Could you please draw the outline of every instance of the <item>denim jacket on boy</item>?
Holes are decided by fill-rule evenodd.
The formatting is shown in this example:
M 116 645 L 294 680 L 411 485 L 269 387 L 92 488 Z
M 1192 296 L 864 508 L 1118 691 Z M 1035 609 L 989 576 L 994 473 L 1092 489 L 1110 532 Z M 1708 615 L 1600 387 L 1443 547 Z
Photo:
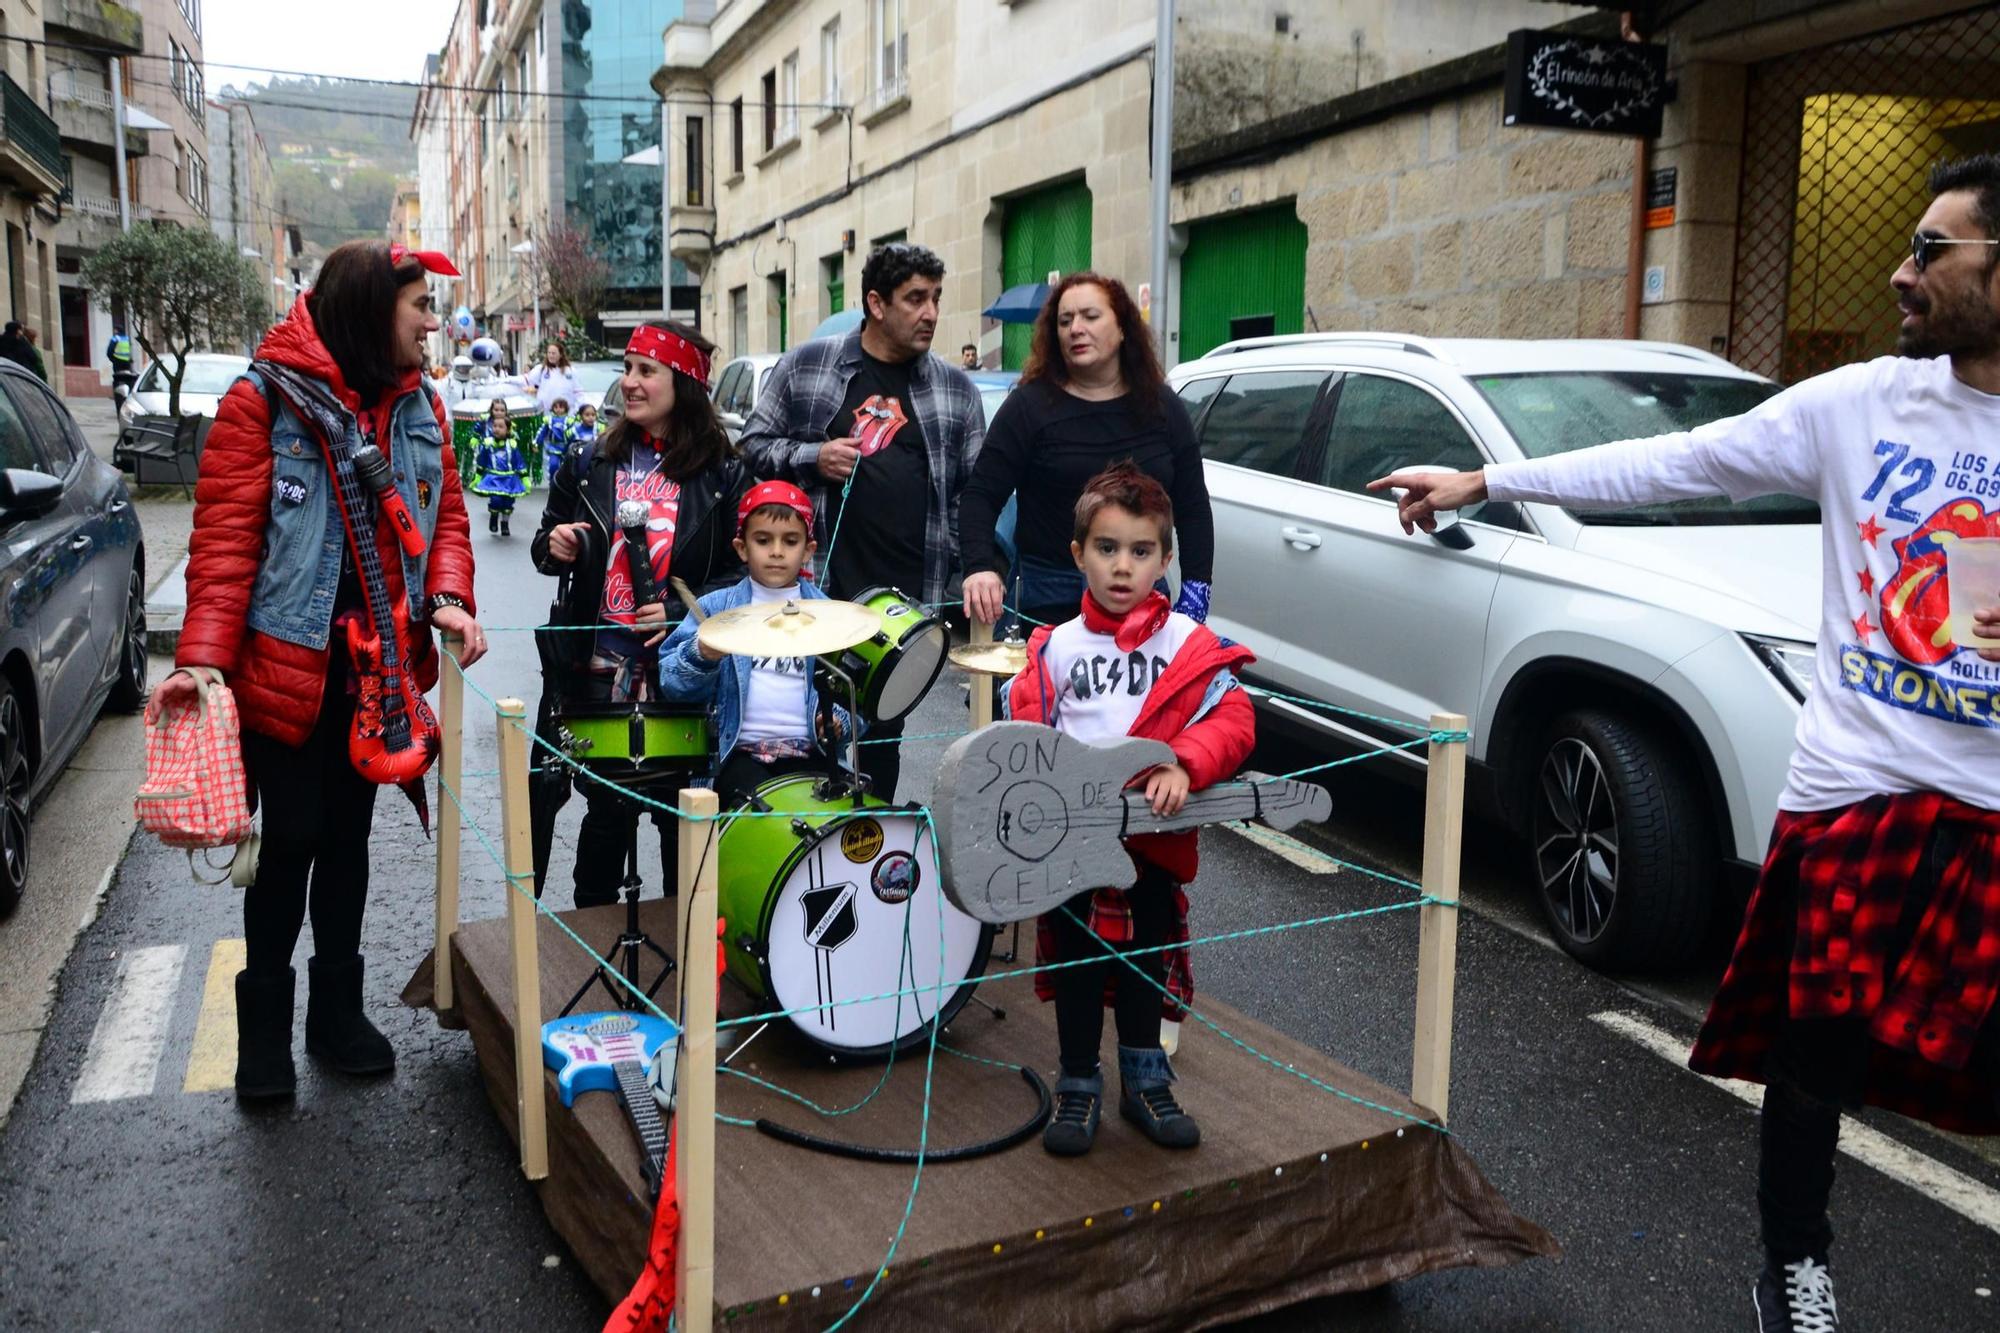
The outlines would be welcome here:
M 699 626 L 691 615 L 682 619 L 659 649 L 661 693 L 666 700 L 686 703 L 707 702 L 714 718 L 718 758 L 726 759 L 735 749 L 747 703 L 751 671 L 749 658 L 732 654 L 717 662 L 702 655 L 696 636 Z M 752 599 L 752 580 L 748 575 L 734 585 L 698 598 L 704 616 L 748 605 Z M 806 718 L 802 719 L 802 736 L 811 737 L 818 709 L 817 686 L 810 670 L 806 678 Z M 826 594 L 813 582 L 805 581 L 800 584 L 800 600 L 826 600 Z M 843 742 L 852 726 L 846 710 L 836 705 L 833 713 Z

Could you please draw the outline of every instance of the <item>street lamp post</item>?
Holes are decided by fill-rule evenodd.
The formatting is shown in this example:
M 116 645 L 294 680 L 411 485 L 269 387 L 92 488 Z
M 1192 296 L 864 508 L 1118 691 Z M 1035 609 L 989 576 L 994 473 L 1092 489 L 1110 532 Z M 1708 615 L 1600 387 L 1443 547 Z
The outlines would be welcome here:
M 539 279 L 539 266 L 537 248 L 532 236 L 510 248 L 510 253 L 529 257 L 531 273 L 530 280 L 532 292 L 534 315 L 533 332 L 539 343 L 542 333 Z

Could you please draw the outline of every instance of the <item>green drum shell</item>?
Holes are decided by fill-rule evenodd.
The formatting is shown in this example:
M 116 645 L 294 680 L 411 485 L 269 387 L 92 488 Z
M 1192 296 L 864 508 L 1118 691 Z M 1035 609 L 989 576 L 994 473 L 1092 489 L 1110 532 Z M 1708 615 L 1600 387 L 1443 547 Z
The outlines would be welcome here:
M 566 746 L 573 762 L 618 781 L 619 774 L 635 778 L 662 772 L 705 774 L 710 765 L 712 746 L 710 722 L 705 710 L 641 705 L 635 732 L 633 705 L 594 704 L 564 707 L 554 720 L 578 745 Z
M 872 587 L 861 591 L 853 601 L 876 613 L 881 627 L 873 638 L 838 654 L 839 667 L 853 679 L 861 716 L 869 723 L 893 722 L 913 711 L 935 682 L 947 658 L 942 649 L 914 703 L 891 718 L 882 716 L 879 705 L 891 671 L 890 663 L 900 648 L 942 624 L 937 615 L 924 613 L 919 605 L 894 588 Z M 847 703 L 847 687 L 822 667 L 816 667 L 818 688 L 839 703 Z M 906 614 L 890 615 L 891 607 L 903 607 Z

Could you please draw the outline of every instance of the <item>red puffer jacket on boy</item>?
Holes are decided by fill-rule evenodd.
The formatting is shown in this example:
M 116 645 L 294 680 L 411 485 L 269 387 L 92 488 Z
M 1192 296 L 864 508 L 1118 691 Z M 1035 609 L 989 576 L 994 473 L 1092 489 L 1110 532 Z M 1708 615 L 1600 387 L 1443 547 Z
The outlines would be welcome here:
M 239 379 L 221 401 L 201 459 L 187 569 L 187 608 L 175 659 L 177 666 L 203 665 L 222 672 L 236 697 L 242 726 L 292 746 L 303 745 L 316 722 L 328 672 L 329 652 L 252 631 L 246 624 L 253 586 L 265 555 L 272 500 L 271 408 L 255 384 Z M 443 437 L 443 475 L 425 579 L 425 595 L 452 594 L 474 609 L 474 569 L 469 527 L 445 409 L 434 395 L 431 400 Z M 317 332 L 304 296 L 284 321 L 268 333 L 255 354 L 324 381 L 349 411 L 360 413 L 358 398 L 346 385 Z M 392 603 L 405 597 L 400 547 L 388 523 L 377 519 L 376 535 Z M 424 641 L 412 655 L 418 684 L 427 690 L 435 684 L 440 663 L 426 625 L 412 628 Z M 419 388 L 419 372 L 410 371 L 404 383 L 367 414 L 379 418 L 375 433 L 385 453 L 390 452 L 390 432 L 379 428 L 399 399 Z

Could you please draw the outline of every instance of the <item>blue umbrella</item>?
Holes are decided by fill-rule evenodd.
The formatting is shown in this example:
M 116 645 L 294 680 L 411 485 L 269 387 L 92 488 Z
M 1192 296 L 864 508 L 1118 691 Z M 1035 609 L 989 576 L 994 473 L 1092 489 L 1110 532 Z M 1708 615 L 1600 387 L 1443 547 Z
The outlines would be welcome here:
M 1003 323 L 1033 324 L 1049 298 L 1050 286 L 1044 282 L 1020 285 L 1007 289 L 995 302 L 983 311 L 983 315 Z
M 858 307 L 830 315 L 815 328 L 810 337 L 814 339 L 833 336 L 843 336 L 860 327 L 862 319 L 862 311 Z

